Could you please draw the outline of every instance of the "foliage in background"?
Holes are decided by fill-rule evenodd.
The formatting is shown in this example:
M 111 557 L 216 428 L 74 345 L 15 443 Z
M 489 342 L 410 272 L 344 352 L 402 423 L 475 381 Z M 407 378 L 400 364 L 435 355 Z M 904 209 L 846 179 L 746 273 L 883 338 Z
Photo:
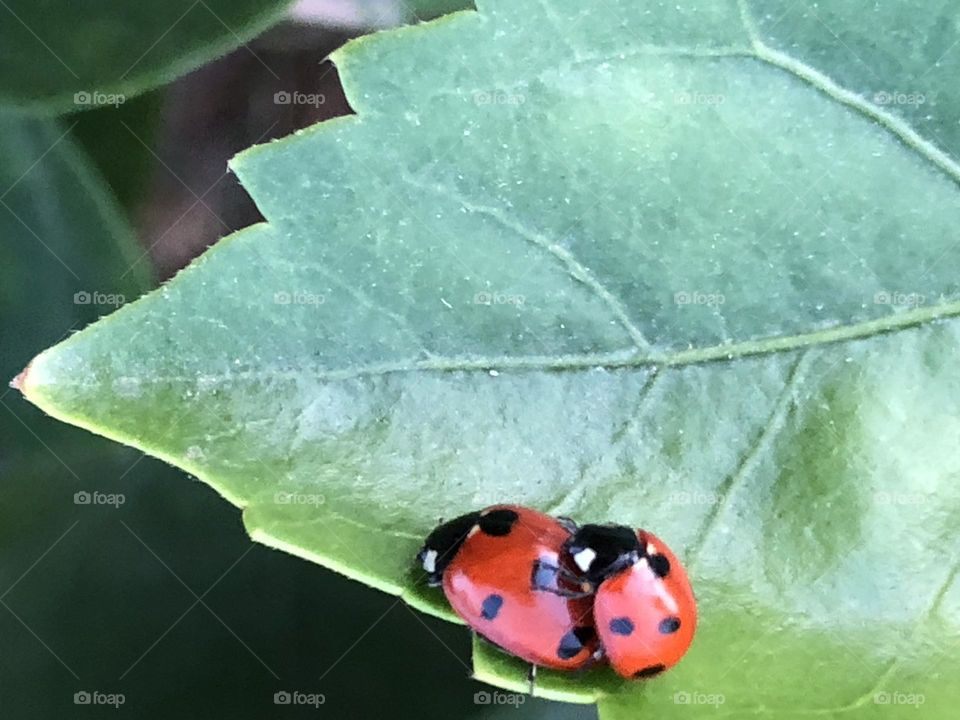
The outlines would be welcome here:
M 118 3 L 107 0 L 78 0 L 69 3 L 19 2 L 1 7 L 0 39 L 3 71 L 0 75 L 0 102 L 39 111 L 62 111 L 114 104 L 109 97 L 130 96 L 168 81 L 241 44 L 280 19 L 290 0 L 170 0 L 160 3 Z
M 428 628 L 394 600 L 285 555 L 249 544 L 234 512 L 180 471 L 74 428 L 52 421 L 5 386 L 0 390 L 0 689 L 4 713 L 19 718 L 114 715 L 115 710 L 74 705 L 74 692 L 95 691 L 125 694 L 124 711 L 140 717 L 193 716 L 198 714 L 261 718 L 279 712 L 272 695 L 280 689 L 326 693 L 325 711 L 371 717 L 388 704 L 399 717 L 466 716 L 486 710 L 472 701 L 479 687 L 454 656 L 466 654 L 467 638 L 457 629 L 427 619 Z M 132 301 L 151 284 L 149 266 L 110 190 L 131 210 L 141 201 L 152 162 L 157 162 L 136 138 L 150 144 L 160 107 L 159 92 L 128 100 L 118 108 L 98 107 L 59 122 L 32 119 L 0 108 L 0 377 L 11 379 L 38 349 L 68 336 L 114 308 L 95 298 Z M 23 79 L 15 77 L 28 64 L 31 76 L 56 77 L 58 59 L 44 52 L 40 39 L 56 47 L 59 34 L 76 31 L 78 38 L 103 32 L 106 25 L 126 31 L 100 16 L 123 11 L 114 2 L 84 5 L 93 11 L 68 27 L 60 10 L 50 14 L 62 23 L 37 41 L 25 62 L 7 62 L 23 37 L 12 45 L 1 41 L 0 87 L 11 88 Z M 95 491 L 123 497 L 121 507 L 75 504 L 74 493 Z M 186 47 L 195 34 L 188 15 L 169 35 Z M 17 2 L 0 8 L 4 39 L 14 33 L 9 8 L 21 14 Z M 109 189 L 85 157 L 84 149 L 96 155 Z M 395 664 L 390 672 L 372 672 L 388 652 Z M 522 715 L 534 717 L 544 709 L 534 701 L 524 704 Z M 157 25 L 140 52 L 164 31 Z M 46 114 L 50 108 L 40 104 L 31 107 Z
M 571 699 L 600 699 L 604 717 L 711 716 L 718 711 L 783 717 L 912 717 L 921 701 L 925 717 L 946 717 L 956 703 L 958 568 L 957 347 L 957 159 L 953 151 L 959 110 L 949 91 L 958 68 L 956 27 L 945 5 L 919 15 L 905 2 L 872 12 L 733 2 L 648 7 L 624 0 L 599 9 L 564 0 L 528 6 L 490 0 L 478 12 L 357 42 L 337 58 L 356 116 L 244 154 L 234 165 L 270 223 L 227 238 L 169 286 L 39 357 L 23 382 L 28 397 L 54 415 L 149 451 L 195 473 L 239 506 L 255 539 L 321 562 L 443 615 L 442 602 L 417 588 L 409 557 L 436 518 L 506 497 L 585 519 L 610 519 L 653 527 L 689 560 L 701 601 L 704 625 L 688 659 L 661 680 L 622 688 L 609 677 L 543 677 L 542 692 Z M 522 667 L 481 649 L 474 658 L 479 676 L 510 687 L 522 686 Z

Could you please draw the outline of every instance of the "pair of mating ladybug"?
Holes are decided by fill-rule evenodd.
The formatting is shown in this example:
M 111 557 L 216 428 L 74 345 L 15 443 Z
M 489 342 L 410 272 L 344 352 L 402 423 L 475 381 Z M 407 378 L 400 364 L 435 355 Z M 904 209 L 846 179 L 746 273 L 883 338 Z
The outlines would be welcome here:
M 685 571 L 671 551 L 652 533 L 615 525 L 577 525 L 567 518 L 555 518 L 531 509 L 513 505 L 497 505 L 444 522 L 431 532 L 417 556 L 432 586 L 442 586 L 451 606 L 476 632 L 505 651 L 532 663 L 531 676 L 537 665 L 564 670 L 578 670 L 604 658 L 620 676 L 648 679 L 677 663 L 691 644 L 696 624 L 696 602 Z

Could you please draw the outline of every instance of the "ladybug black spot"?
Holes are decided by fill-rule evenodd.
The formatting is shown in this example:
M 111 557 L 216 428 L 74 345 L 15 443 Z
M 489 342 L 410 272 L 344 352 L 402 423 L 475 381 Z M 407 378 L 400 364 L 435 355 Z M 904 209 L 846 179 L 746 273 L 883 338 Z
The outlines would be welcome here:
M 504 536 L 509 534 L 519 517 L 518 513 L 509 509 L 496 509 L 479 516 L 479 526 L 482 532 L 488 535 L 495 536 Z
M 592 641 L 596 636 L 594 629 L 589 626 L 580 626 L 567 633 L 562 637 L 557 650 L 558 657 L 565 660 L 571 659 L 581 652 L 586 644 Z
M 662 672 L 667 668 L 662 664 L 656 664 L 642 669 L 634 673 L 633 677 L 638 679 L 654 677 Z
M 423 568 L 427 573 L 427 580 L 429 585 L 436 586 L 441 584 L 443 574 L 446 568 L 456 555 L 467 537 L 470 531 L 477 523 L 480 517 L 478 512 L 472 512 L 458 517 L 438 526 L 428 535 L 417 557 Z
M 503 597 L 497 594 L 490 594 L 482 602 L 481 616 L 487 620 L 492 620 L 496 618 L 503 603 Z
M 681 622 L 679 618 L 674 616 L 671 616 L 663 619 L 659 624 L 659 632 L 662 634 L 671 634 L 677 631 L 681 627 Z
M 614 634 L 628 636 L 634 631 L 634 624 L 628 617 L 619 617 L 611 620 L 609 624 L 609 628 Z
M 670 573 L 670 563 L 666 556 L 658 554 L 648 556 L 648 562 L 651 569 L 657 577 L 664 578 Z

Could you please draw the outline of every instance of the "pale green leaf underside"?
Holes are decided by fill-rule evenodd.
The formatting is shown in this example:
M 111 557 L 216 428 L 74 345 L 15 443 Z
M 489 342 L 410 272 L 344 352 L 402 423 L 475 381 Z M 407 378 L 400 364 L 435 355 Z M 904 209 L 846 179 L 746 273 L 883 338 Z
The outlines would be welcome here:
M 614 520 L 654 529 L 688 562 L 701 605 L 702 627 L 687 659 L 659 681 L 625 686 L 607 673 L 541 679 L 546 696 L 600 702 L 606 717 L 742 715 L 913 718 L 914 705 L 874 702 L 875 693 L 922 694 L 924 717 L 946 717 L 958 700 L 960 582 L 956 580 L 960 504 L 958 321 L 960 174 L 949 148 L 959 114 L 947 101 L 927 105 L 922 124 L 909 107 L 875 105 L 847 62 L 905 56 L 883 79 L 895 93 L 926 83 L 931 98 L 949 86 L 951 15 L 895 3 L 866 20 L 857 7 L 831 15 L 832 47 L 806 16 L 777 24 L 779 6 L 749 7 L 730 2 L 654 5 L 627 0 L 596 6 L 565 0 L 529 4 L 491 0 L 478 11 L 357 41 L 336 58 L 357 114 L 240 155 L 233 166 L 269 221 L 226 239 L 163 289 L 38 357 L 26 380 L 26 394 L 48 412 L 156 454 L 198 475 L 239 506 L 255 539 L 307 557 L 444 615 L 442 600 L 417 586 L 410 562 L 421 538 L 439 518 L 506 499 L 586 520 Z M 477 676 L 514 688 L 523 670 L 494 652 L 476 652 Z M 677 692 L 724 697 L 723 705 L 677 702 Z M 920 59 L 915 38 L 929 37 Z

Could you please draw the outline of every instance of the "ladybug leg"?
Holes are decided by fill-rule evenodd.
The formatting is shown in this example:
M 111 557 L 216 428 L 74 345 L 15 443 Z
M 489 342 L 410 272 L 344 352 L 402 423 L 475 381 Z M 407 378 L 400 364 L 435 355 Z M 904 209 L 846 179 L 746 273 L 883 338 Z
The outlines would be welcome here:
M 557 588 L 549 591 L 554 594 L 567 599 L 580 599 L 589 597 L 593 595 L 594 591 L 579 591 L 565 590 Z
M 557 516 L 556 519 L 562 527 L 572 534 L 576 532 L 579 528 L 578 524 L 571 518 L 566 516 Z
M 593 594 L 594 590 L 592 586 L 586 585 L 574 574 L 566 569 L 538 559 L 533 564 L 531 576 L 531 589 L 553 593 L 563 598 L 575 599 L 587 597 Z M 560 580 L 564 581 L 569 587 L 560 586 Z
M 592 594 L 596 589 L 592 583 L 587 582 L 575 573 L 564 567 L 557 567 L 558 575 L 561 579 L 572 586 L 580 588 L 582 593 L 586 595 Z
M 534 694 L 537 669 L 537 664 L 531 664 L 528 670 L 528 675 L 529 693 L 532 697 Z

